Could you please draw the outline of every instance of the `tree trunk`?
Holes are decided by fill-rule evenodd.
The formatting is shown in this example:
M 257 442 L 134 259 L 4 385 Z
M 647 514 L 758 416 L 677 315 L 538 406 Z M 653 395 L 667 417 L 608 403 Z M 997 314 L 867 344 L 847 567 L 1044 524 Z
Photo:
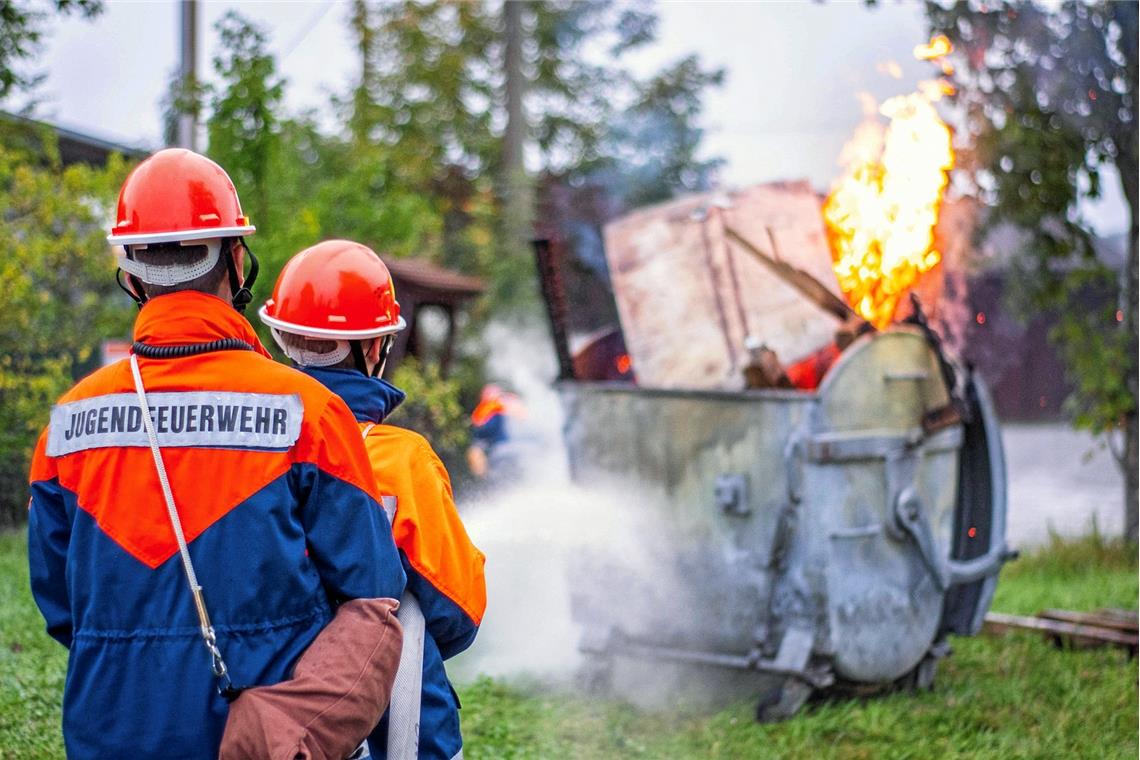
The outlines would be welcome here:
M 504 132 L 500 165 L 499 192 L 503 210 L 500 231 L 500 243 L 506 255 L 502 264 L 508 264 L 517 272 L 530 272 L 524 265 L 529 259 L 528 242 L 533 233 L 532 226 L 533 205 L 531 183 L 526 171 L 524 160 L 526 142 L 529 131 L 525 109 L 526 76 L 524 70 L 523 48 L 525 35 L 523 16 L 527 3 L 507 1 L 503 5 L 504 55 L 503 59 L 505 99 L 507 120 Z
M 1138 419 L 1136 411 L 1127 416 L 1125 426 L 1124 468 L 1125 472 L 1125 493 L 1124 536 L 1125 540 L 1133 542 L 1137 541 L 1138 529 L 1138 518 L 1140 514 L 1138 507 L 1138 491 L 1140 491 L 1140 480 L 1138 476 L 1138 447 L 1137 439 L 1138 431 L 1137 423 Z
M 1124 433 L 1125 437 L 1122 467 L 1124 471 L 1124 539 L 1136 542 L 1140 517 L 1140 470 L 1138 463 L 1138 388 L 1136 355 L 1138 348 L 1137 330 L 1138 310 L 1138 248 L 1140 231 L 1137 224 L 1136 197 L 1136 167 L 1134 162 L 1130 169 L 1122 171 L 1122 182 L 1132 182 L 1131 191 L 1126 190 L 1132 209 L 1132 218 L 1127 269 L 1122 279 L 1124 319 L 1122 329 L 1126 330 L 1133 359 L 1127 380 L 1129 390 L 1133 400 L 1132 410 L 1125 416 Z
M 1136 542 L 1140 507 L 1139 501 L 1140 479 L 1138 472 L 1138 426 L 1137 422 L 1138 400 L 1138 365 L 1136 361 L 1138 346 L 1138 290 L 1140 286 L 1140 272 L 1138 268 L 1138 247 L 1140 243 L 1140 228 L 1138 216 L 1138 172 L 1136 142 L 1137 135 L 1134 127 L 1121 142 L 1122 146 L 1117 164 L 1119 169 L 1124 193 L 1129 205 L 1131 218 L 1129 249 L 1126 266 L 1120 281 L 1122 290 L 1121 306 L 1123 319 L 1121 326 L 1128 336 L 1132 360 L 1126 380 L 1133 403 L 1131 411 L 1125 415 L 1124 433 L 1125 439 L 1121 464 L 1124 471 L 1124 538 Z
M 1130 209 L 1130 239 L 1126 268 L 1120 280 L 1122 295 L 1120 301 L 1123 317 L 1121 327 L 1128 337 L 1131 362 L 1126 380 L 1132 400 L 1132 409 L 1125 415 L 1124 428 L 1125 440 L 1120 464 L 1124 471 L 1124 538 L 1131 541 L 1137 540 L 1139 478 L 1138 473 L 1137 413 L 1140 400 L 1138 393 L 1138 290 L 1140 283 L 1138 276 L 1138 250 L 1140 231 L 1140 193 L 1138 189 L 1140 144 L 1133 105 L 1133 119 L 1117 121 L 1113 140 L 1118 150 L 1115 163 L 1120 174 L 1122 189 Z M 1125 74 L 1132 87 L 1133 99 L 1136 95 L 1137 67 L 1137 11 L 1134 3 L 1110 4 L 1113 17 L 1122 29 L 1119 45 L 1125 57 Z
M 505 44 L 504 49 L 504 72 L 507 119 L 503 140 L 502 178 L 508 209 L 518 207 L 517 191 L 521 189 L 525 192 L 525 177 L 524 152 L 527 129 L 524 105 L 525 85 L 525 74 L 523 70 L 523 48 L 524 34 L 522 13 L 526 4 L 519 2 L 506 2 L 503 7 Z

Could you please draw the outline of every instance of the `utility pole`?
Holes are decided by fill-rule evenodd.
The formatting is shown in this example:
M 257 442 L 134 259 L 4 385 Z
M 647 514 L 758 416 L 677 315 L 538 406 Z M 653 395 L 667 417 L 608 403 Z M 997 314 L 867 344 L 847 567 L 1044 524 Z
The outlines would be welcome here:
M 180 62 L 179 71 L 182 94 L 187 96 L 196 91 L 197 13 L 197 0 L 180 0 Z M 191 150 L 196 150 L 197 124 L 196 108 L 188 108 L 178 115 L 177 146 Z

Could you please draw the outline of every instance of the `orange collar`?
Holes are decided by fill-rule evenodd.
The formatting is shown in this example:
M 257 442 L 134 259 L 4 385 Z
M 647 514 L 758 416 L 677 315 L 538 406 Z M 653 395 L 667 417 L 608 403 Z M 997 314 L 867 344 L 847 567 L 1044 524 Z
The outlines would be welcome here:
M 264 348 L 248 320 L 219 297 L 195 291 L 182 291 L 149 299 L 139 313 L 134 326 L 134 340 L 156 346 L 201 343 L 227 338 L 237 338 L 251 344 L 257 352 L 269 358 L 270 354 Z

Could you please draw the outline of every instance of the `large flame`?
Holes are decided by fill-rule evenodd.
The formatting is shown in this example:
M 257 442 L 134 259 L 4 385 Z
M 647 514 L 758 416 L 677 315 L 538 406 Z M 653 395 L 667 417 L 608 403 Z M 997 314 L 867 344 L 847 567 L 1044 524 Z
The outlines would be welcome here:
M 880 329 L 890 324 L 900 300 L 918 279 L 938 263 L 942 257 L 933 245 L 933 233 L 954 158 L 950 131 L 932 106 L 944 90 L 925 86 L 915 93 L 888 99 L 877 111 L 890 121 L 885 130 L 876 119 L 865 122 L 844 149 L 845 172 L 825 200 L 823 214 L 831 244 L 835 271 L 842 290 L 857 313 Z M 934 40 L 931 44 L 943 56 L 950 49 Z

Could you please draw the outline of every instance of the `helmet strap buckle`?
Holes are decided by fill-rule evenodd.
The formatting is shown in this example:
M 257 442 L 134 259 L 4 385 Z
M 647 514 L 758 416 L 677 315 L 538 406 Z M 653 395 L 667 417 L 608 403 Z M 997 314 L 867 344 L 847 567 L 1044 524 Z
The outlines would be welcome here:
M 363 348 L 363 341 L 359 339 L 349 340 L 351 353 L 355 367 L 358 371 L 367 376 L 370 375 L 367 365 L 365 354 Z
M 232 242 L 226 252 L 226 262 L 228 271 L 231 293 L 231 303 L 237 311 L 243 312 L 248 304 L 252 302 L 253 298 L 251 290 L 257 279 L 259 271 L 259 261 L 244 240 L 239 238 L 250 260 L 250 268 L 249 275 L 244 279 L 244 283 L 240 282 L 233 256 Z

